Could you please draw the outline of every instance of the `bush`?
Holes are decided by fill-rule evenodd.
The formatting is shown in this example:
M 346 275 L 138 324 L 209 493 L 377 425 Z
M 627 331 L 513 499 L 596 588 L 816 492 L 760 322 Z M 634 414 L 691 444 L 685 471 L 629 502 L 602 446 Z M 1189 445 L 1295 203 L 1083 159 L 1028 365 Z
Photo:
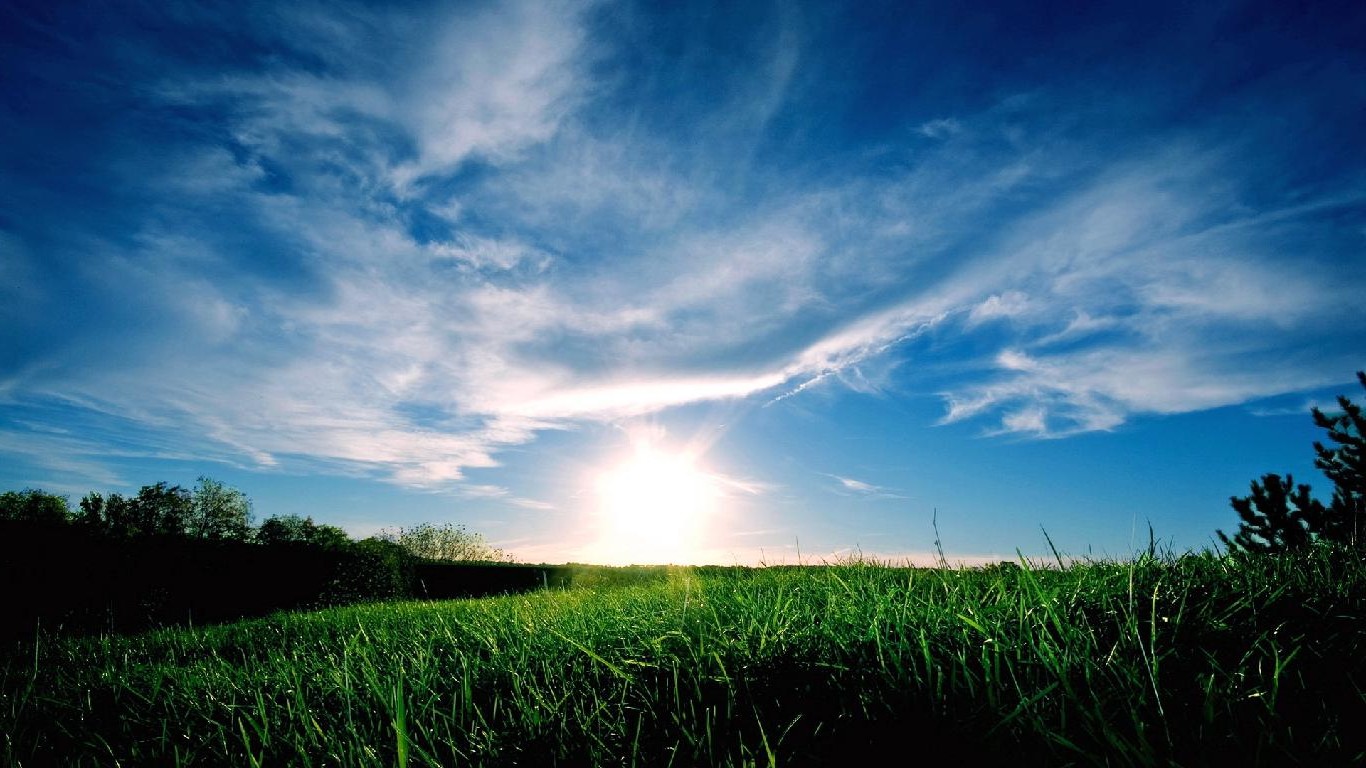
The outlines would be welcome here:
M 412 528 L 400 528 L 395 532 L 386 530 L 380 533 L 379 538 L 399 545 L 410 555 L 418 559 L 466 562 L 500 562 L 509 560 L 508 555 L 500 549 L 489 545 L 481 534 L 470 532 L 462 525 L 445 524 L 440 526 L 424 523 Z
M 373 537 L 357 542 L 352 542 L 338 550 L 339 560 L 335 574 L 320 597 L 323 604 L 342 604 L 368 600 L 407 596 L 412 593 L 412 568 L 410 559 L 401 547 L 389 541 Z

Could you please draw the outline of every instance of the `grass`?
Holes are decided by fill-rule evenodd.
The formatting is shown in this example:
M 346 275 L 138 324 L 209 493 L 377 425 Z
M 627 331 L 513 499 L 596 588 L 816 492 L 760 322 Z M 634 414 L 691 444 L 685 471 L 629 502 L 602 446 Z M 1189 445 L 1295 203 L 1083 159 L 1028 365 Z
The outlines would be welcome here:
M 1052 568 L 1000 567 L 976 571 L 914 570 L 857 562 L 827 567 L 642 571 L 649 579 L 632 584 L 465 601 L 370 604 L 199 628 L 84 639 L 39 638 L 6 657 L 0 672 L 0 760 L 11 765 L 798 765 L 845 764 L 875 754 L 976 763 L 1111 765 L 1352 764 L 1366 759 L 1366 568 L 1358 558 L 1319 550 L 1295 557 L 1224 558 L 1195 555 Z

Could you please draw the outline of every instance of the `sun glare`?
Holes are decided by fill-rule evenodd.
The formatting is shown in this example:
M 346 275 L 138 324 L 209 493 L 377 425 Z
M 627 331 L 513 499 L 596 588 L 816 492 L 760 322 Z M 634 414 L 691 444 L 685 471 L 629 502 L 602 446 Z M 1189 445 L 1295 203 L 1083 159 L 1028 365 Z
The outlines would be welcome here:
M 597 559 L 607 564 L 690 563 L 696 553 L 716 504 L 717 490 L 715 481 L 708 473 L 696 467 L 690 457 L 661 452 L 649 445 L 638 445 L 631 457 L 602 474 L 598 479 L 597 487 L 601 532 Z

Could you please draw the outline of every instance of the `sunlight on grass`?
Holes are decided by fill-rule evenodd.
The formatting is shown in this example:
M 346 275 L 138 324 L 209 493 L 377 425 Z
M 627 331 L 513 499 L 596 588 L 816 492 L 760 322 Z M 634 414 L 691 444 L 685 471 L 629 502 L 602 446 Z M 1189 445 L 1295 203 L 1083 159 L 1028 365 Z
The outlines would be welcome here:
M 1212 765 L 1270 763 L 1350 764 L 1361 758 L 1366 738 L 1347 723 L 1366 722 L 1366 663 L 1360 655 L 1366 570 L 1359 558 L 1315 551 L 1293 558 L 1189 556 L 1039 569 L 1005 566 L 963 571 L 917 570 L 854 561 L 828 567 L 599 569 L 603 578 L 636 582 L 477 600 L 373 604 L 127 637 L 43 640 L 10 656 L 0 672 L 0 763 L 69 764 L 398 765 L 762 765 L 845 764 L 889 748 L 977 764 Z

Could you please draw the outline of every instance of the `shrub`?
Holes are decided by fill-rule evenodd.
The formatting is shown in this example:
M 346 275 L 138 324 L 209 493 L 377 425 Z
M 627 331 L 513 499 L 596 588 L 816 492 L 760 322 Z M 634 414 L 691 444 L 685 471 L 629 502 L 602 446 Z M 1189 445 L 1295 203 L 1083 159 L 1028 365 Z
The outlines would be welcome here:
M 499 562 L 509 560 L 508 555 L 500 549 L 488 544 L 481 534 L 470 532 L 462 525 L 445 524 L 440 526 L 424 523 L 412 528 L 400 528 L 395 532 L 386 530 L 380 533 L 379 538 L 397 544 L 412 556 L 420 559 L 471 562 Z

